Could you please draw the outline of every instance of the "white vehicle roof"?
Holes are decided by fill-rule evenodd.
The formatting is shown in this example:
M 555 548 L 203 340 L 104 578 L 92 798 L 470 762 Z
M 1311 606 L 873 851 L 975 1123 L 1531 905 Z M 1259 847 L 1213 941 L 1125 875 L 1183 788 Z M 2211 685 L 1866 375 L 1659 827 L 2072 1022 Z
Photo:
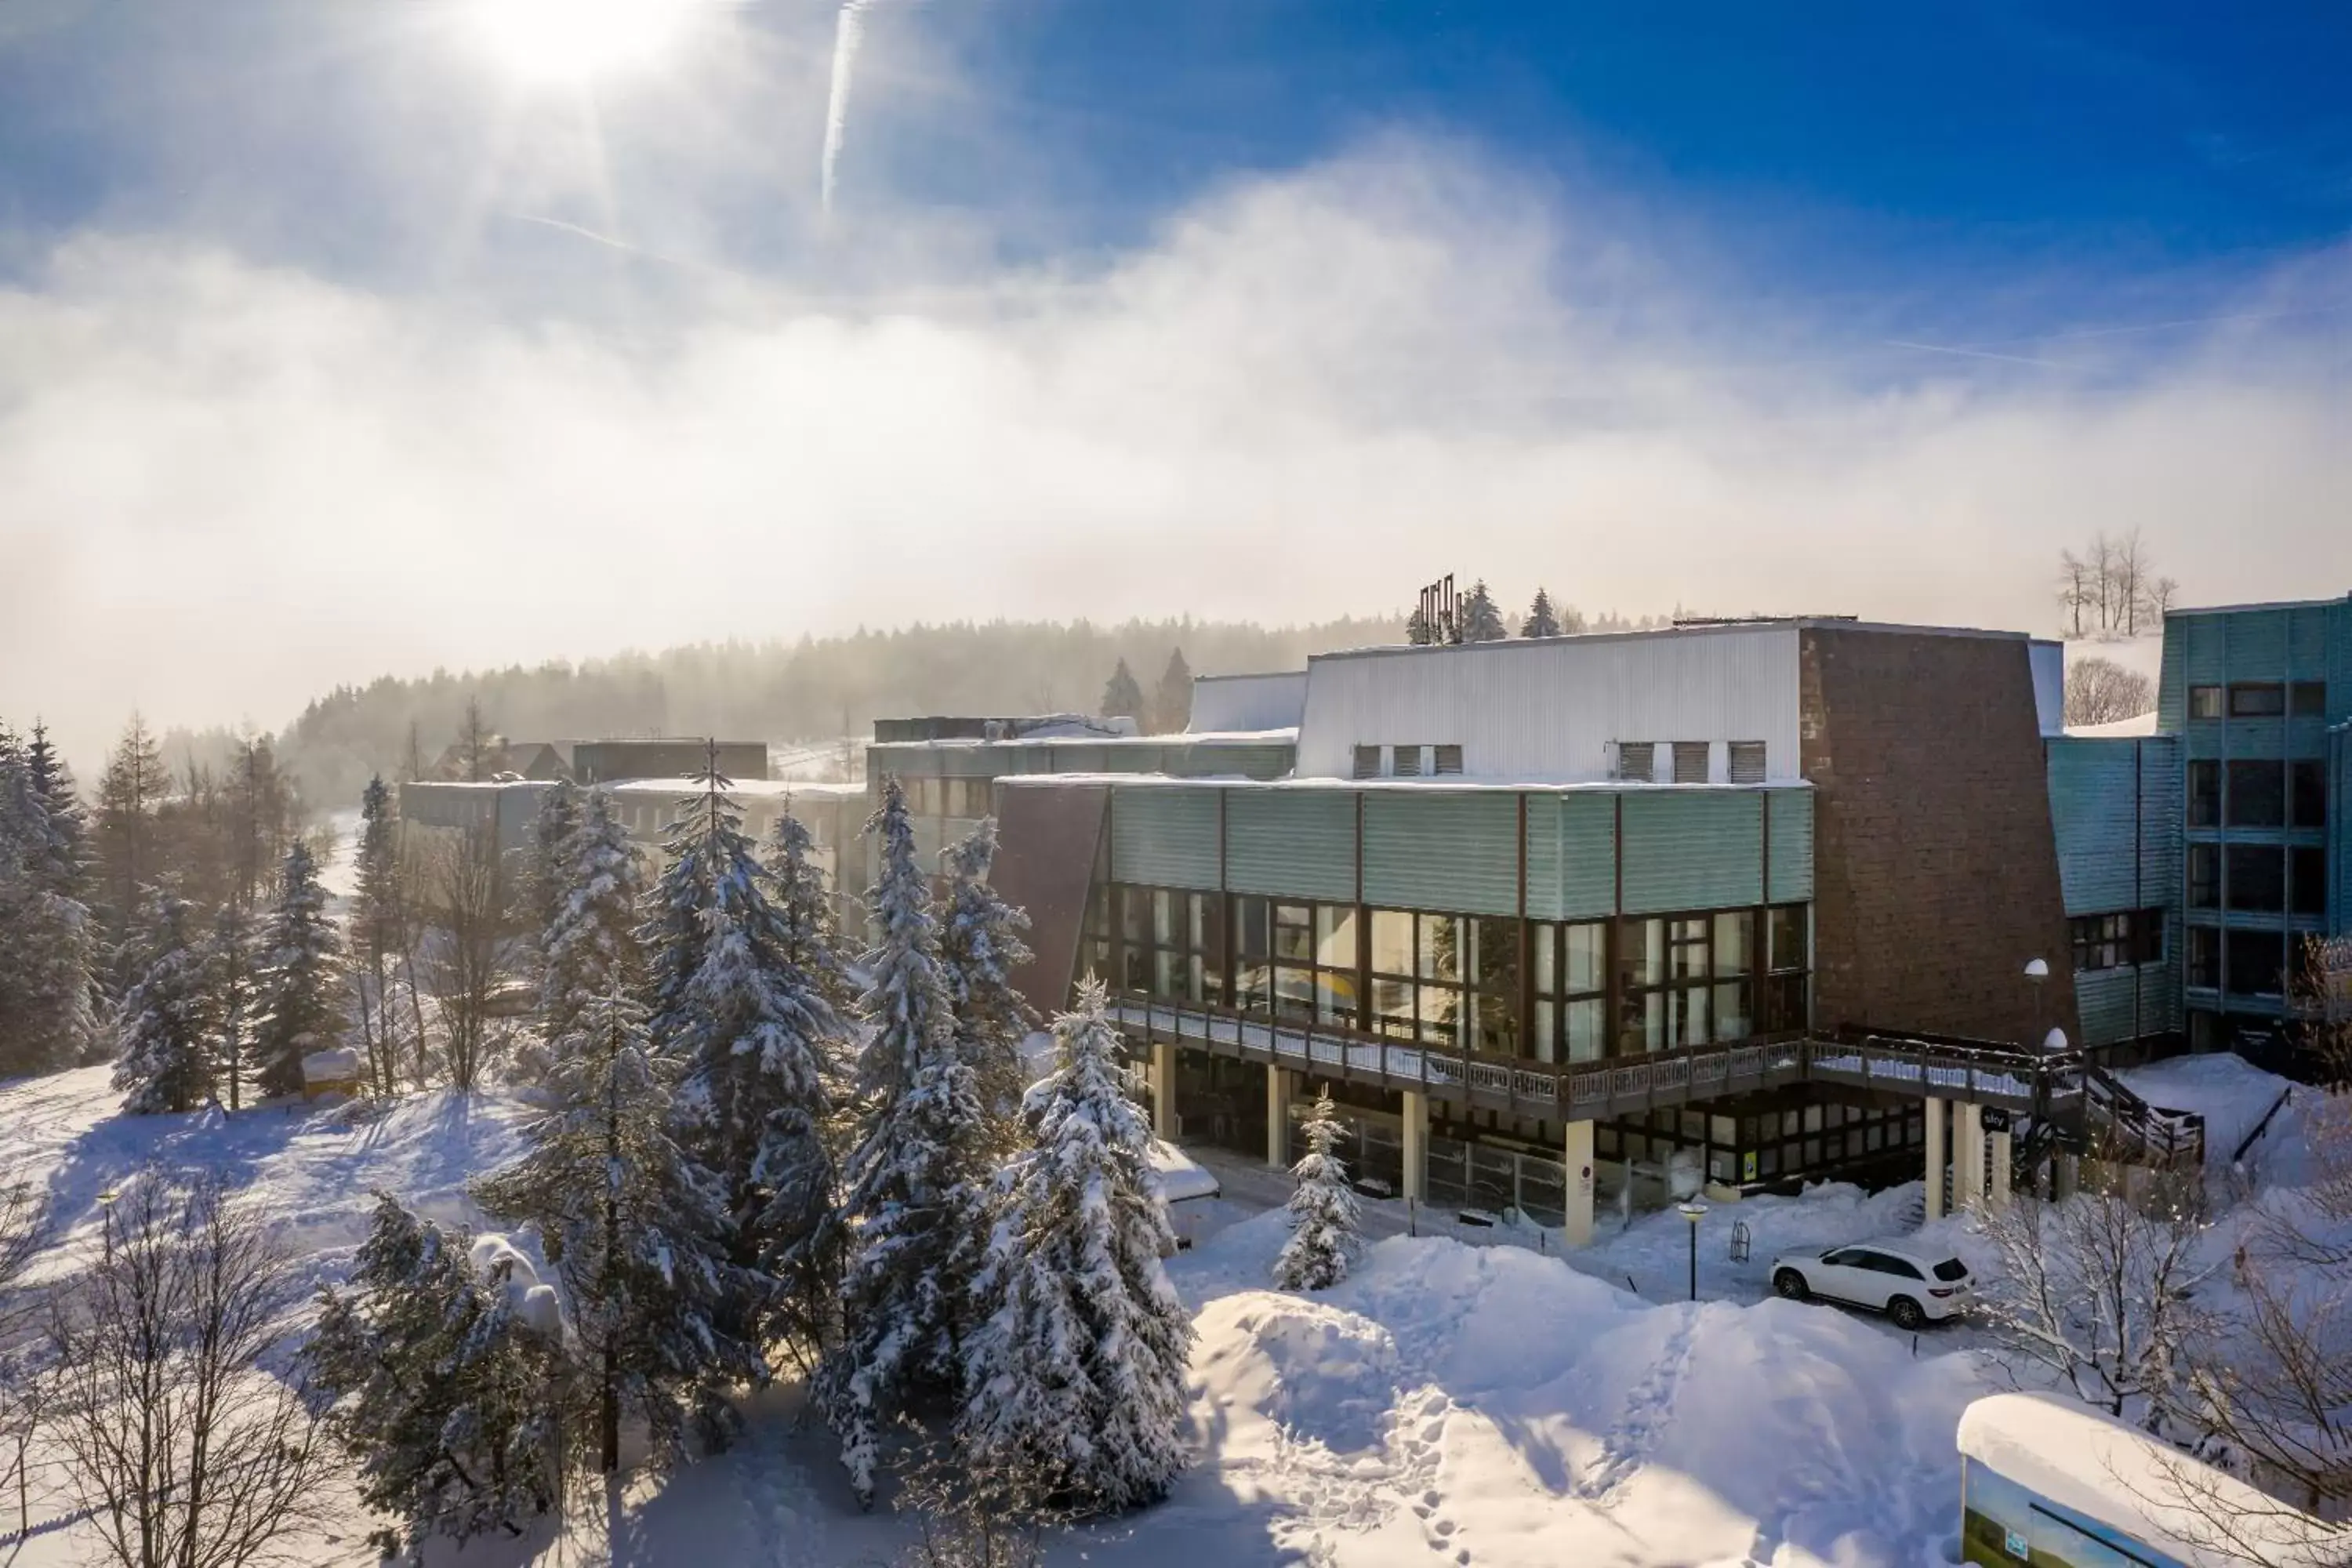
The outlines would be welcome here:
M 1221 1194 L 1221 1184 L 1215 1175 L 1198 1163 L 1176 1145 L 1162 1140 L 1154 1140 L 1150 1147 L 1150 1163 L 1160 1174 L 1163 1201 L 1170 1204 L 1196 1199 L 1214 1198 Z
M 1960 1453 L 2063 1508 L 2126 1531 L 2194 1568 L 2242 1564 L 2247 1559 L 2218 1550 L 2197 1512 L 2179 1505 L 2184 1481 L 2208 1507 L 2218 1507 L 2265 1561 L 2297 1568 L 2342 1563 L 2352 1538 L 2086 1406 L 2049 1394 L 2015 1393 L 1981 1397 L 1965 1408 L 1957 1429 Z

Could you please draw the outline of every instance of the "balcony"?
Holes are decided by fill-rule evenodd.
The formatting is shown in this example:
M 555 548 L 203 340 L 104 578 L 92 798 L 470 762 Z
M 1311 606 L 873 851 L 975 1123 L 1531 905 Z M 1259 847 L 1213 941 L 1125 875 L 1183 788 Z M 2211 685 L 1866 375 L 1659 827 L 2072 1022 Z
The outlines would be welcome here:
M 1936 1098 L 2030 1112 L 2038 1106 L 2060 1113 L 2080 1104 L 2084 1068 L 2078 1051 L 2040 1056 L 1990 1043 L 1853 1030 L 1827 1039 L 1788 1034 L 1627 1058 L 1570 1065 L 1497 1058 L 1391 1039 L 1329 1026 L 1285 1024 L 1198 1005 L 1171 1003 L 1124 991 L 1112 998 L 1111 1017 L 1131 1037 L 1384 1088 L 1423 1093 L 1454 1104 L 1549 1121 L 1610 1119 L 1807 1080 L 1922 1099 Z

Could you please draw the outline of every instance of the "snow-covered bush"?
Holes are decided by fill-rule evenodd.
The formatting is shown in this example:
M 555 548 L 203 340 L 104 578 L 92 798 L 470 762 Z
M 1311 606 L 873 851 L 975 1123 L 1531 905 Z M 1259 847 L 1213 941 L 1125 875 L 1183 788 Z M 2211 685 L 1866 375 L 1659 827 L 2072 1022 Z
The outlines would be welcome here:
M 360 1493 L 370 1509 L 402 1521 L 401 1539 L 383 1539 L 386 1550 L 415 1549 L 430 1534 L 464 1538 L 498 1530 L 517 1535 L 558 1502 L 564 1462 L 564 1410 L 575 1384 L 564 1354 L 559 1303 L 524 1255 L 502 1237 L 444 1228 L 408 1211 L 390 1194 L 378 1193 L 373 1222 L 349 1287 L 321 1292 L 320 1326 L 304 1356 L 311 1386 L 329 1402 L 330 1428 L 361 1465 Z
M 1358 1200 L 1342 1160 L 1333 1150 L 1342 1131 L 1328 1094 L 1320 1097 L 1303 1129 L 1309 1150 L 1292 1168 L 1297 1185 L 1287 1205 L 1293 1233 L 1276 1260 L 1273 1279 L 1279 1289 L 1297 1290 L 1326 1289 L 1344 1280 L 1360 1245 Z

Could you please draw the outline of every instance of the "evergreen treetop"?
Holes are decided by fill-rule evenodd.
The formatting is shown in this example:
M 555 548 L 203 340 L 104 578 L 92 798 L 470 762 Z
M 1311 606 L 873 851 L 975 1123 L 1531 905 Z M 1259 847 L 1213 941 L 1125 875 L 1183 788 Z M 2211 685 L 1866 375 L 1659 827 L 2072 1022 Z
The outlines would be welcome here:
M 1038 1025 L 1036 1015 L 1010 975 L 1034 956 L 1023 939 L 1031 925 L 1026 912 L 1007 903 L 989 882 L 997 844 L 994 821 L 986 819 L 944 854 L 944 868 L 950 879 L 950 901 L 941 931 L 941 956 L 949 987 L 958 1048 L 972 1070 L 984 1107 L 1005 1129 L 996 1141 L 1009 1147 L 1012 1119 L 1027 1081 L 1020 1048 Z
M 1106 685 L 1099 711 L 1105 719 L 1123 717 L 1141 721 L 1145 707 L 1144 695 L 1125 658 L 1121 658 Z
M 1520 637 L 1531 638 L 1549 638 L 1562 636 L 1562 626 L 1546 590 L 1539 586 L 1520 631 Z
M 266 1098 L 300 1093 L 304 1086 L 303 1057 L 334 1047 L 342 1037 L 343 1020 L 338 1005 L 342 944 L 340 933 L 327 911 L 327 899 L 310 847 L 298 838 L 286 854 L 279 878 L 279 892 L 264 929 L 259 986 L 261 1016 L 254 1041 L 258 1091 Z
M 1150 731 L 1159 733 L 1177 733 L 1185 731 L 1191 720 L 1193 692 L 1193 676 L 1181 647 L 1174 649 L 1154 691 L 1150 705 Z
M 1461 640 L 1466 643 L 1505 640 L 1509 635 L 1499 610 L 1484 580 L 1478 579 L 1460 603 Z
M 183 1113 L 202 1105 L 214 1092 L 215 1065 L 213 1055 L 215 1021 L 205 956 L 194 931 L 193 906 L 169 890 L 154 889 L 145 901 L 129 949 L 137 978 L 123 998 L 119 1057 L 112 1079 L 113 1087 L 125 1092 L 122 1109 L 128 1114 Z
M 579 1018 L 592 999 L 617 989 L 633 990 L 644 976 L 645 960 L 636 922 L 643 893 L 640 862 L 606 791 L 593 787 L 579 801 L 576 825 L 563 840 L 569 858 L 560 868 L 560 879 L 545 895 L 551 912 L 538 941 L 542 957 L 541 996 L 542 1031 L 551 1049 L 576 1034 Z
M 1297 1185 L 1287 1205 L 1293 1233 L 1276 1260 L 1274 1272 L 1276 1284 L 1284 1289 L 1326 1289 L 1344 1280 L 1359 1246 L 1360 1209 L 1344 1163 L 1335 1150 L 1341 1130 L 1328 1093 L 1320 1097 L 1304 1129 L 1309 1150 L 1292 1168 Z

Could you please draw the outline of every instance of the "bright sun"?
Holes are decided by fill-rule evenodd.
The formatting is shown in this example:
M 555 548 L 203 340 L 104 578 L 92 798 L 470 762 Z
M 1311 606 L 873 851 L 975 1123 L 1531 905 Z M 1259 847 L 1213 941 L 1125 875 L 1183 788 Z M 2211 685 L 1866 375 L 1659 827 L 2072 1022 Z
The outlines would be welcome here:
M 679 33 L 690 0 L 472 0 L 472 18 L 480 39 L 507 69 L 526 79 L 549 84 L 581 83 L 617 72 L 638 69 L 653 62 Z

